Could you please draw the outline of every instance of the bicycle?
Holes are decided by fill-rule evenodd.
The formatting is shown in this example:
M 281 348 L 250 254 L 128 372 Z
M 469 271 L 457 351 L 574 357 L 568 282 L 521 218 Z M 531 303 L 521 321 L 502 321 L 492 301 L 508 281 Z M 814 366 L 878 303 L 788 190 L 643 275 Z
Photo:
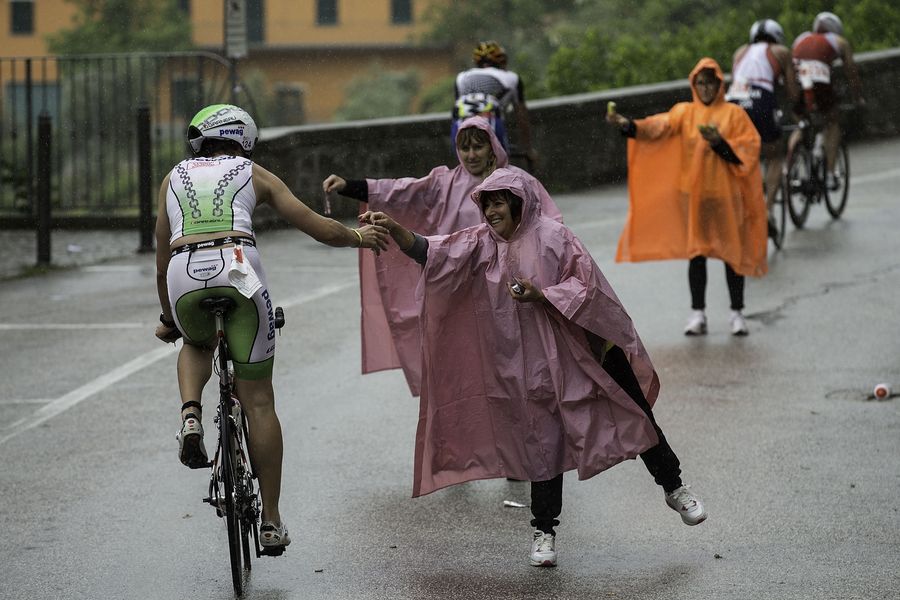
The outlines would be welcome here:
M 211 471 L 208 496 L 202 500 L 215 508 L 216 515 L 225 519 L 228 538 L 232 580 L 236 595 L 241 596 L 243 588 L 243 571 L 251 571 L 251 554 L 250 539 L 252 535 L 256 558 L 266 555 L 279 557 L 284 551 L 284 547 L 260 548 L 258 536 L 259 520 L 261 515 L 260 500 L 252 480 L 256 479 L 247 450 L 249 446 L 249 432 L 246 419 L 235 392 L 234 381 L 225 334 L 224 320 L 227 312 L 236 305 L 232 297 L 208 297 L 200 301 L 200 307 L 214 315 L 217 342 L 215 366 L 219 379 L 219 398 L 215 420 L 218 430 L 218 439 L 215 454 L 209 464 Z M 278 306 L 275 310 L 275 328 L 280 329 L 284 324 L 283 310 Z
M 771 239 L 776 250 L 781 250 L 783 246 L 786 229 L 787 210 L 785 178 L 782 177 L 774 198 L 773 203 L 768 212 L 768 237 Z M 765 183 L 765 169 L 763 165 L 764 195 L 766 194 Z
M 796 126 L 785 126 L 786 131 L 801 130 L 800 142 L 789 148 L 784 170 L 784 187 L 787 198 L 787 207 L 792 221 L 797 229 L 802 229 L 806 222 L 812 204 L 824 201 L 829 214 L 834 219 L 839 219 L 845 208 L 849 190 L 850 165 L 846 144 L 841 140 L 835 160 L 834 170 L 835 176 L 830 182 L 827 172 L 821 116 L 815 114 L 800 120 Z

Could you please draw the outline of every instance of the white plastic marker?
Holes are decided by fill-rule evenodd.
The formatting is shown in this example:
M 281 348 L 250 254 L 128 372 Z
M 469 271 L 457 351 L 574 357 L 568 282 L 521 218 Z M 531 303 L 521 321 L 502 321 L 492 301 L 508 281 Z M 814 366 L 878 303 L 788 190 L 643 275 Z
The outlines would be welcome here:
M 890 397 L 892 392 L 889 384 L 885 383 L 878 383 L 874 388 L 874 395 L 875 399 L 880 400 L 884 400 Z

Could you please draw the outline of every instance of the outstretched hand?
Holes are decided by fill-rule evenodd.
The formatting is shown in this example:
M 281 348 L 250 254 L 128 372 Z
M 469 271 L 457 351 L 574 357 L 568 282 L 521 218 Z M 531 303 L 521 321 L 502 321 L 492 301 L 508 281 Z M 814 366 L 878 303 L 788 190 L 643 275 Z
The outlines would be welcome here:
M 614 112 L 607 112 L 605 119 L 609 123 L 620 128 L 623 128 L 627 126 L 630 120 L 617 112 L 613 111 Z
M 369 223 L 363 225 L 357 229 L 361 238 L 360 248 L 370 248 L 378 255 L 382 250 L 386 250 L 389 244 L 390 234 L 389 230 L 383 226 L 378 224 Z
M 335 192 L 340 193 L 345 189 L 347 184 L 345 179 L 335 174 L 330 174 L 323 182 L 323 192 L 328 193 Z

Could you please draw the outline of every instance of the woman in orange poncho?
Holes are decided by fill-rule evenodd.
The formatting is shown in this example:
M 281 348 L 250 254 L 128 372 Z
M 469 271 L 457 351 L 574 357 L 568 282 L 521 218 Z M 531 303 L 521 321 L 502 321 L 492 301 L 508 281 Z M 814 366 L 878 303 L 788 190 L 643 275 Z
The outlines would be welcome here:
M 688 272 L 693 311 L 685 330 L 686 335 L 706 334 L 707 329 L 705 311 L 706 257 L 724 260 L 731 303 L 731 331 L 735 336 L 749 333 L 743 316 L 744 276 L 763 276 L 766 272 L 766 208 L 759 165 L 760 138 L 751 120 L 739 106 L 726 102 L 722 71 L 714 59 L 702 58 L 690 74 L 693 102 L 678 103 L 668 112 L 633 121 L 610 109 L 606 120 L 619 127 L 628 138 L 628 178 L 630 205 L 627 221 L 619 242 L 616 260 L 620 262 L 686 258 L 690 260 Z

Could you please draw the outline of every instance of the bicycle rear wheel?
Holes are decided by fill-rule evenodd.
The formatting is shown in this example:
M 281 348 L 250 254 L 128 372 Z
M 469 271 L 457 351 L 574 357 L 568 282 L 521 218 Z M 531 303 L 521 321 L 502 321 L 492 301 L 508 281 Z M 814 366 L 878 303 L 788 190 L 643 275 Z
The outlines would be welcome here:
M 240 596 L 242 593 L 241 524 L 235 500 L 235 492 L 236 476 L 234 458 L 234 435 L 231 420 L 226 413 L 220 417 L 222 454 L 221 460 L 223 491 L 225 503 L 225 518 L 227 531 L 232 580 L 236 595 Z
M 775 195 L 770 213 L 773 227 L 770 229 L 769 233 L 775 248 L 780 250 L 783 246 L 786 229 L 787 210 L 786 206 L 787 202 L 786 199 L 787 193 L 786 186 L 782 180 Z
M 797 229 L 802 229 L 808 217 L 813 192 L 812 158 L 809 151 L 803 146 L 797 146 L 791 156 L 788 164 L 785 183 L 786 203 L 791 220 Z
M 846 206 L 849 188 L 849 183 L 850 171 L 848 154 L 845 144 L 840 144 L 835 161 L 835 169 L 836 178 L 834 186 L 825 185 L 825 203 L 828 211 L 832 218 L 839 219 Z

